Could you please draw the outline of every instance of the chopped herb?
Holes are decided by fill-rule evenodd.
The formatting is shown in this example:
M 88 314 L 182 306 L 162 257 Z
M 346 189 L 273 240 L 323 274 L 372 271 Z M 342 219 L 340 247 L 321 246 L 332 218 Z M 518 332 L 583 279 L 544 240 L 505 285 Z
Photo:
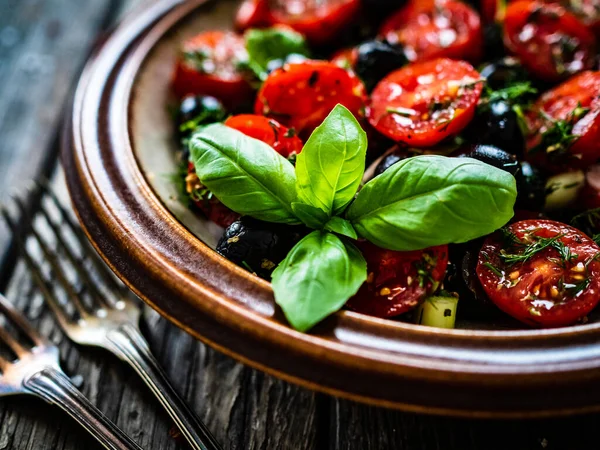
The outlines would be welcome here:
M 484 90 L 483 97 L 480 103 L 480 107 L 485 107 L 491 103 L 499 101 L 504 101 L 512 103 L 510 104 L 523 103 L 524 98 L 537 94 L 538 91 L 531 84 L 528 80 L 527 82 L 517 82 L 512 85 L 502 89 L 494 90 L 488 87 Z
M 504 263 L 510 266 L 519 263 L 523 263 L 529 260 L 537 254 L 549 248 L 553 248 L 558 251 L 563 264 L 573 259 L 572 254 L 567 250 L 565 245 L 559 240 L 565 235 L 562 234 L 549 238 L 540 237 L 533 234 L 537 229 L 531 230 L 527 233 L 527 241 L 520 239 L 513 233 L 507 232 L 503 228 L 505 243 L 507 238 L 510 239 L 511 243 L 506 250 L 504 249 L 500 251 L 500 256 Z
M 284 133 L 284 137 L 287 138 L 291 138 L 296 136 L 296 132 L 294 128 L 290 128 Z
M 540 144 L 533 148 L 532 152 L 543 151 L 554 157 L 560 157 L 565 155 L 571 145 L 579 136 L 572 134 L 573 127 L 577 122 L 589 112 L 589 108 L 584 108 L 579 105 L 567 116 L 565 120 L 556 119 L 548 115 L 545 111 L 540 110 L 539 114 L 547 125 L 546 131 L 542 132 Z
M 489 269 L 496 275 L 499 277 L 503 277 L 505 275 L 499 269 L 489 262 L 482 264 Z
M 256 274 L 256 273 L 252 268 L 246 261 L 242 261 L 241 264 L 244 268 L 245 268 L 250 272 Z
M 413 117 L 413 116 L 418 114 L 418 112 L 412 109 L 408 108 L 398 107 L 394 108 L 388 107 L 385 111 L 389 114 L 394 114 L 409 118 Z
M 596 244 L 600 245 L 600 234 L 595 234 L 592 238 Z

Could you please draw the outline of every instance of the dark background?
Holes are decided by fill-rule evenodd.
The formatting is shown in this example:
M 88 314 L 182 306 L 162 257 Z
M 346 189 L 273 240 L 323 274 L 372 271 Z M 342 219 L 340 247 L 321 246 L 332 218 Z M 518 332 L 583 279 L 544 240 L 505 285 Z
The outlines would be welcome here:
M 373 408 L 311 392 L 264 375 L 207 348 L 147 310 L 144 320 L 144 330 L 154 351 L 179 389 L 227 449 L 302 450 L 361 450 L 384 449 L 413 450 L 516 450 L 543 449 L 584 450 L 600 448 L 600 439 L 597 432 L 600 416 L 594 415 L 531 421 L 484 421 L 433 417 Z M 62 113 L 67 106 L 78 75 L 94 44 L 123 13 L 138 4 L 140 0 L 0 0 L 0 199 L 6 200 L 12 192 L 25 193 L 30 180 L 44 175 L 51 177 L 60 195 L 66 196 L 57 162 L 58 140 Z M 60 345 L 65 372 L 83 380 L 82 389 L 94 403 L 146 449 L 185 449 L 174 437 L 171 422 L 131 371 L 105 352 L 74 347 L 61 334 L 11 247 L 7 230 L 0 225 L 0 289 L 35 321 L 40 331 Z M 32 398 L 16 397 L 0 400 L 0 450 L 99 449 L 98 445 L 61 411 Z M 35 210 L 38 199 L 29 196 L 30 208 Z

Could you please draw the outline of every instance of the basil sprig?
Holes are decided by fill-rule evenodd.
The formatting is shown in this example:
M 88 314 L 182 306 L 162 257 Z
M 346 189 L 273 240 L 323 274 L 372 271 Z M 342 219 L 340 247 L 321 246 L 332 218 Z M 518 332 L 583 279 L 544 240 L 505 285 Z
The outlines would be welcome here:
M 270 61 L 278 59 L 285 60 L 285 58 L 291 54 L 303 55 L 308 57 L 310 53 L 303 35 L 290 29 L 276 28 L 269 28 L 265 29 L 250 29 L 244 34 L 248 56 L 247 66 L 256 75 L 259 80 L 264 81 L 268 75 L 267 66 Z
M 195 166 L 196 172 L 202 184 L 208 188 L 224 205 L 242 215 L 248 215 L 265 221 L 288 224 L 297 224 L 302 223 L 293 212 L 291 205 L 296 197 L 295 187 L 296 179 L 294 168 L 285 158 L 274 151 L 269 145 L 222 124 L 213 124 L 203 128 L 192 137 L 190 144 L 191 158 Z
M 342 106 L 337 106 L 320 126 L 316 128 L 306 143 L 302 152 L 298 154 L 296 162 L 297 192 L 299 200 L 304 203 L 320 209 L 329 217 L 340 214 L 353 199 L 357 191 L 364 173 L 367 144 L 366 134 L 362 129 L 352 114 Z
M 513 215 L 513 208 L 517 194 L 515 178 L 506 172 L 472 158 L 450 158 L 433 155 L 426 155 L 407 159 L 396 164 L 365 185 L 345 216 L 352 224 L 360 236 L 381 247 L 399 251 L 415 250 L 442 244 L 465 242 L 490 233 L 507 223 Z
M 366 263 L 361 253 L 354 245 L 330 232 L 315 230 L 299 242 L 273 272 L 272 281 L 276 300 L 284 312 L 291 325 L 299 331 L 306 331 L 320 321 L 341 308 L 351 296 L 356 293 L 367 277 Z
M 217 198 L 234 211 L 268 221 L 292 224 L 302 223 L 315 230 L 298 243 L 273 273 L 273 287 L 276 301 L 294 328 L 304 331 L 339 309 L 356 293 L 367 276 L 366 261 L 351 241 L 363 237 L 379 246 L 394 250 L 415 250 L 442 244 L 463 242 L 491 233 L 505 224 L 512 216 L 516 193 L 516 180 L 508 173 L 473 159 L 436 156 L 417 156 L 398 163 L 366 184 L 357 195 L 365 168 L 366 136 L 352 113 L 338 104 L 308 141 L 298 156 L 296 169 L 266 144 L 222 125 L 211 125 L 200 130 L 191 141 L 191 153 L 200 182 L 211 190 Z

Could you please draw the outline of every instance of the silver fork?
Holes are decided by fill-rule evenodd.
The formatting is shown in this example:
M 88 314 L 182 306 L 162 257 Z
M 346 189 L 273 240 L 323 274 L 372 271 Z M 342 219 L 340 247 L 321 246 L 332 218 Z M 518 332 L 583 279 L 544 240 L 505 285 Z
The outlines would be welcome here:
M 193 450 L 223 450 L 207 428 L 196 416 L 174 389 L 165 374 L 152 354 L 146 341 L 139 329 L 140 308 L 130 299 L 125 290 L 92 251 L 80 228 L 76 225 L 55 194 L 43 184 L 37 188 L 47 194 L 65 227 L 61 227 L 42 198 L 40 209 L 41 216 L 56 239 L 56 245 L 66 258 L 61 258 L 52 250 L 47 238 L 32 225 L 29 230 L 51 268 L 56 280 L 66 294 L 67 301 L 61 303 L 42 267 L 26 245 L 27 236 L 19 230 L 14 220 L 6 208 L 0 209 L 9 227 L 16 236 L 25 261 L 44 297 L 55 314 L 60 325 L 70 339 L 79 344 L 100 347 L 111 352 L 131 366 L 153 392 L 172 419 Z M 68 278 L 64 260 L 68 261 L 82 281 L 89 300 L 84 303 L 84 295 Z M 84 253 L 83 258 L 78 257 L 61 231 L 65 228 L 66 227 Z M 13 197 L 21 216 L 28 217 L 23 202 L 17 197 Z M 103 292 L 95 283 L 94 272 L 108 288 Z M 85 267 L 85 260 L 93 264 L 93 271 Z M 68 303 L 73 306 L 69 314 Z
M 87 430 L 106 448 L 112 450 L 143 450 L 95 407 L 72 383 L 59 367 L 59 352 L 57 348 L 36 332 L 26 318 L 21 315 L 4 296 L 0 295 L 0 310 L 16 329 L 17 333 L 12 333 L 5 327 L 0 327 L 0 341 L 18 358 L 13 361 L 0 356 L 0 396 L 20 394 L 30 394 L 41 398 L 51 404 L 56 404 L 69 414 Z M 18 335 L 18 331 L 29 340 L 32 347 L 28 349 L 14 334 Z

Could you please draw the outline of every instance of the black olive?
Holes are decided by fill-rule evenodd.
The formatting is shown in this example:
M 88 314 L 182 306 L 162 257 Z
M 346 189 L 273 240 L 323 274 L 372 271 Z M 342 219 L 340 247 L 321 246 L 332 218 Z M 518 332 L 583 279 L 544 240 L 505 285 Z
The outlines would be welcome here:
M 527 72 L 522 66 L 519 61 L 511 57 L 507 57 L 486 64 L 480 68 L 480 75 L 487 80 L 487 86 L 493 90 L 497 90 L 505 88 L 517 82 L 524 82 L 529 80 Z
M 286 56 L 285 59 L 280 59 L 282 58 L 270 60 L 267 64 L 266 68 L 268 74 L 282 67 L 286 64 L 291 64 L 300 63 L 306 60 L 306 56 L 299 54 L 293 53 Z
M 505 56 L 505 49 L 503 39 L 503 33 L 502 26 L 497 23 L 490 23 L 483 26 L 484 46 L 484 55 L 489 59 L 494 58 L 499 58 Z
M 233 223 L 226 229 L 217 246 L 217 252 L 237 264 L 255 273 L 264 279 L 269 279 L 273 270 L 286 256 L 291 249 L 306 233 L 306 229 L 302 227 L 295 227 L 265 222 L 249 217 L 243 217 Z
M 199 126 L 222 121 L 226 118 L 227 113 L 221 102 L 216 98 L 209 96 L 187 96 L 181 102 L 177 118 L 177 122 L 180 139 L 187 139 Z
M 475 145 L 470 153 L 461 156 L 473 158 L 508 172 L 514 176 L 521 170 L 520 164 L 514 155 L 512 155 L 496 147 L 489 145 Z
M 517 190 L 518 194 L 515 209 L 520 209 L 534 211 L 540 211 L 544 209 L 546 194 L 546 178 L 541 171 L 527 162 L 521 162 L 519 171 L 515 177 L 517 184 Z
M 397 149 L 386 155 L 382 159 L 376 167 L 374 173 L 374 177 L 379 175 L 388 169 L 393 165 L 398 162 L 408 158 L 410 155 L 409 153 L 401 149 Z
M 476 115 L 467 128 L 464 130 L 463 135 L 469 141 L 481 144 L 487 144 L 495 146 L 518 157 L 522 157 L 525 150 L 525 140 L 519 124 L 519 118 L 512 106 L 509 102 L 502 100 L 497 100 L 487 105 L 483 108 L 479 108 Z
M 371 40 L 363 43 L 357 48 L 357 60 L 354 68 L 356 73 L 363 81 L 368 91 L 371 91 L 379 81 L 391 72 L 407 64 L 408 61 L 402 49 L 385 41 L 377 40 Z

